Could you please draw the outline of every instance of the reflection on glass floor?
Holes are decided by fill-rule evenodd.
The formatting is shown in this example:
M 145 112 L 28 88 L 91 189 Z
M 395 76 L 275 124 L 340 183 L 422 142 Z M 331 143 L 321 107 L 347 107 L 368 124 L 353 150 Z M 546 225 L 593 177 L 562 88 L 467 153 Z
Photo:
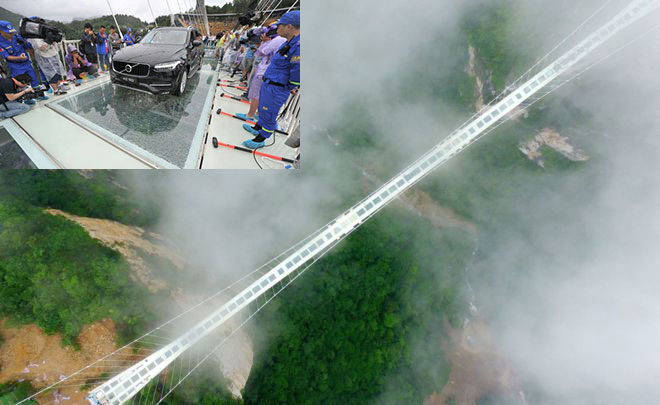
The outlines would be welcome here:
M 36 166 L 13 138 L 5 128 L 0 127 L 0 169 L 36 169 Z
M 195 164 L 198 150 L 194 150 L 196 143 L 200 143 L 205 123 L 209 113 L 205 107 L 210 96 L 216 87 L 216 79 L 210 63 L 205 63 L 204 69 L 189 79 L 187 89 L 182 97 L 167 95 L 157 96 L 117 86 L 107 82 L 54 103 L 54 108 L 101 135 L 107 135 L 111 141 L 116 141 L 115 136 L 122 139 L 121 145 L 131 151 L 161 166 L 188 167 Z

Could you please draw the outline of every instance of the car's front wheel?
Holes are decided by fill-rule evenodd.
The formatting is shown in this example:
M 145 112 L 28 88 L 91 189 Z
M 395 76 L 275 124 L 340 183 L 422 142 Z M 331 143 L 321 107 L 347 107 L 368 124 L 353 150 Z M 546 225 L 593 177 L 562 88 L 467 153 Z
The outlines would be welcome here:
M 186 88 L 187 84 L 188 77 L 187 70 L 184 69 L 181 74 L 177 84 L 176 91 L 175 89 L 174 95 L 181 96 L 184 92 Z

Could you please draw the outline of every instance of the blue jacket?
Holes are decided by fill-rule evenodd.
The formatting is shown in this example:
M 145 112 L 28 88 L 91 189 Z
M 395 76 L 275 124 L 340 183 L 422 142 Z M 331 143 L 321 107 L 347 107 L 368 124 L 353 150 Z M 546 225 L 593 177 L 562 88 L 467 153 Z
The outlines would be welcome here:
M 96 48 L 97 54 L 102 55 L 109 53 L 110 49 L 108 41 L 108 33 L 104 34 L 98 33 L 96 36 Z
M 134 42 L 132 38 L 129 34 L 130 33 L 125 33 L 123 39 L 124 41 L 126 46 L 129 46 L 134 44 Z
M 28 42 L 23 39 L 19 34 L 15 34 L 11 41 L 9 41 L 4 38 L 0 36 L 0 56 L 5 57 L 5 61 L 8 56 L 19 56 L 24 53 L 28 58 L 27 60 L 23 61 L 7 61 L 7 63 L 12 64 L 24 64 L 31 65 L 30 57 L 26 49 L 33 49 L 32 45 Z
M 292 90 L 297 87 L 300 87 L 300 35 L 283 44 L 280 48 L 274 55 L 269 66 L 264 75 L 265 78 L 274 82 L 285 84 L 288 90 Z M 283 55 L 280 54 L 281 50 L 289 45 L 289 50 Z

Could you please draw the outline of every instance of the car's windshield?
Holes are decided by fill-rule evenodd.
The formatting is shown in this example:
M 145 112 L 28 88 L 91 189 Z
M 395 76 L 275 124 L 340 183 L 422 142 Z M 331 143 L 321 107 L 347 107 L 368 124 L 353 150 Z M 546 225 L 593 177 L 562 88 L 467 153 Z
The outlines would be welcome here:
M 144 37 L 140 43 L 145 44 L 153 44 L 176 45 L 185 45 L 187 40 L 188 35 L 187 31 L 181 30 L 154 30 L 149 33 Z

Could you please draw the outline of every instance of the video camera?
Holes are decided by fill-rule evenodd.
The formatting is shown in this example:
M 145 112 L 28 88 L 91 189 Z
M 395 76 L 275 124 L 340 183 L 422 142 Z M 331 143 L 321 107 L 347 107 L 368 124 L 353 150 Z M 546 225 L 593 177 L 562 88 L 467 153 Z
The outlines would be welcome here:
M 261 18 L 261 12 L 257 13 L 253 11 L 249 11 L 239 17 L 239 24 L 242 26 L 247 25 L 258 24 Z
M 260 29 L 257 27 L 258 28 L 253 28 L 247 31 L 246 36 L 247 37 L 242 37 L 239 42 L 242 44 L 246 44 L 257 45 L 261 42 L 261 36 L 259 32 L 256 32 Z
M 36 99 L 44 96 L 46 91 L 47 91 L 47 87 L 43 85 L 39 85 L 39 86 L 33 88 L 34 91 L 31 93 L 26 93 L 21 97 L 23 100 L 27 100 Z M 25 89 L 20 89 L 23 90 Z
M 23 18 L 20 23 L 19 33 L 22 37 L 27 39 L 32 38 L 39 38 L 44 40 L 49 45 L 55 42 L 61 42 L 63 37 L 63 32 L 59 29 L 48 25 L 44 19 L 40 18 Z

